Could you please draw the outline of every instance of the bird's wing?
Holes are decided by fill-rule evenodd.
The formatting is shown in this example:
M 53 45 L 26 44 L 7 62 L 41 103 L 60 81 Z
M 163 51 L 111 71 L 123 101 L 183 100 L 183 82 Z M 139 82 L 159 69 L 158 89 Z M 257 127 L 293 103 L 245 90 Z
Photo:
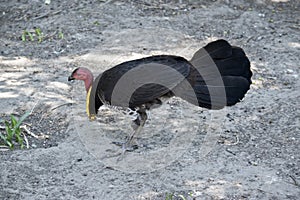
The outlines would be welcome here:
M 191 65 L 187 60 L 181 57 L 175 56 L 162 55 L 160 56 L 153 56 L 127 62 L 120 64 L 104 72 L 99 79 L 97 92 L 104 100 L 112 105 L 127 107 L 134 107 L 154 100 L 164 95 L 174 88 L 179 83 L 183 81 L 188 76 Z

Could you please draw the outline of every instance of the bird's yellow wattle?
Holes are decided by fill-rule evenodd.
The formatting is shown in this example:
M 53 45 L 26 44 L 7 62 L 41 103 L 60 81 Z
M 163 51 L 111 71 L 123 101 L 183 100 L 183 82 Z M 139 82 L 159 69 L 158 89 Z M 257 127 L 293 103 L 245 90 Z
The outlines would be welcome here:
M 90 113 L 90 96 L 92 88 L 92 86 L 91 86 L 88 91 L 87 93 L 86 100 L 86 111 L 88 116 L 90 120 L 95 120 L 96 118 L 96 116 L 95 115 Z

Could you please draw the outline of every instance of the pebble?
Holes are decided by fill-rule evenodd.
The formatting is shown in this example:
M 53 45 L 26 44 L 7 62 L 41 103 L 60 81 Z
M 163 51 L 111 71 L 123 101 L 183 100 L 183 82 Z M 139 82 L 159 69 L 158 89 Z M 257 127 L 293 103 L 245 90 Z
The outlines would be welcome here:
M 9 51 L 5 50 L 0 52 L 2 53 L 0 54 L 5 55 L 9 55 Z
M 257 41 L 259 41 L 264 38 L 262 36 L 258 36 L 260 37 L 257 37 Z

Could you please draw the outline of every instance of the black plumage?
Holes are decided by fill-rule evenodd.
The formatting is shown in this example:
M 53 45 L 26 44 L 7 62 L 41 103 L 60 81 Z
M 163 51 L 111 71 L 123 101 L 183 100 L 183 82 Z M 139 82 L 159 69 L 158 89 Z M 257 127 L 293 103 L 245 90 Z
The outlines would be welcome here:
M 158 56 L 153 56 L 135 60 L 122 63 L 104 72 L 101 76 L 97 85 L 97 93 L 103 101 L 116 106 L 130 107 L 133 108 L 152 101 L 167 94 L 185 78 L 189 75 L 192 66 L 186 59 L 176 56 L 160 55 Z M 117 93 L 118 99 L 113 100 L 113 92 Z M 127 76 L 123 75 L 127 74 Z
M 99 108 L 104 103 L 117 106 L 135 108 L 147 103 L 152 102 L 163 96 L 171 96 L 175 94 L 191 103 L 198 106 L 210 109 L 219 109 L 225 106 L 232 106 L 241 100 L 250 87 L 252 73 L 250 69 L 250 63 L 243 50 L 238 47 L 232 47 L 226 40 L 219 40 L 209 44 L 195 53 L 190 62 L 183 58 L 178 56 L 164 55 L 152 56 L 122 63 L 100 74 L 93 83 L 95 107 L 96 114 Z M 189 84 L 181 84 L 185 78 Z M 118 98 L 112 99 L 114 91 Z M 214 97 L 215 102 L 211 102 L 212 97 Z M 176 70 L 180 75 L 171 71 Z M 225 92 L 225 96 L 221 95 L 222 91 Z M 196 95 L 197 101 L 195 101 L 194 95 Z M 212 89 L 217 87 L 217 91 Z
M 234 47 L 224 40 L 218 40 L 210 43 L 196 52 L 190 61 L 182 57 L 170 55 L 164 55 L 152 56 L 125 62 L 105 71 L 94 80 L 88 93 L 88 102 L 87 106 L 89 117 L 94 119 L 100 107 L 105 104 L 122 107 L 127 107 L 137 112 L 138 116 L 134 121 L 134 133 L 130 135 L 128 140 L 124 146 L 129 146 L 134 135 L 141 130 L 147 118 L 146 111 L 157 105 L 162 105 L 161 97 L 168 97 L 177 96 L 197 106 L 212 109 L 220 109 L 226 106 L 231 106 L 239 102 L 250 88 L 252 73 L 250 69 L 250 63 L 242 48 Z M 76 76 L 77 68 L 68 79 L 72 80 Z

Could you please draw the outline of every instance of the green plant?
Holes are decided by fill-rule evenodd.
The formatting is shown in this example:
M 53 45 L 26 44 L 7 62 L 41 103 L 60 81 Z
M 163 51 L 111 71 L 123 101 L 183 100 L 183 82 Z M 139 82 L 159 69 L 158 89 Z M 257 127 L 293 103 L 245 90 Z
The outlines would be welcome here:
M 22 41 L 25 42 L 27 39 L 27 35 L 31 41 L 34 41 L 33 35 L 28 31 L 26 30 L 24 30 L 21 37 L 22 37 Z
M 166 193 L 166 197 L 165 200 L 172 200 L 174 195 L 175 194 L 170 193 Z
M 0 133 L 0 139 L 2 139 L 5 145 L 7 145 L 10 149 L 14 149 L 14 141 L 18 143 L 22 149 L 24 147 L 22 133 L 20 127 L 22 123 L 30 114 L 30 112 L 27 112 L 18 119 L 13 115 L 10 116 L 10 122 L 6 120 L 4 121 L 6 134 L 4 134 L 4 135 Z
M 64 34 L 60 31 L 58 34 L 59 39 L 63 39 L 64 38 Z
M 97 26 L 101 25 L 100 24 L 99 21 L 94 21 L 93 24 Z
M 179 196 L 182 200 L 186 200 L 186 199 L 183 195 L 178 195 L 178 198 Z
M 174 197 L 176 199 L 187 200 L 184 196 L 180 194 L 178 195 L 176 195 L 172 193 L 166 193 L 166 195 L 165 200 L 173 200 Z M 191 194 L 188 195 L 193 196 Z
M 40 28 L 36 28 L 35 31 L 36 34 L 38 38 L 38 42 L 41 43 L 43 40 L 43 34 Z
M 35 39 L 37 36 L 38 43 L 41 43 L 43 41 L 44 37 L 44 35 L 40 28 L 37 28 L 32 31 L 30 31 L 24 30 L 21 37 L 23 42 L 30 41 L 34 41 L 34 37 Z

